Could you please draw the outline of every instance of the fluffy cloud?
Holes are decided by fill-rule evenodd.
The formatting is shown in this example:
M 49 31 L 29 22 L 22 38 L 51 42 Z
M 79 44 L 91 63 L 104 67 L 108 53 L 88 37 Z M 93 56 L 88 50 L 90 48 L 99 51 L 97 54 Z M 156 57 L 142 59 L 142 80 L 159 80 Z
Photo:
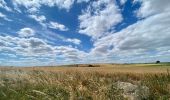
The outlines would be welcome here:
M 127 1 L 128 0 L 120 0 L 121 5 L 124 5 Z
M 39 15 L 29 15 L 29 17 L 33 19 L 43 26 L 45 26 L 47 25 L 43 23 L 46 21 L 46 17 L 43 15 L 37 16 Z
M 42 22 L 46 20 L 46 17 L 42 15 L 40 16 L 33 15 L 29 15 L 29 17 L 34 19 L 35 20 L 39 22 Z
M 86 11 L 83 11 L 83 14 L 79 16 L 80 24 L 79 28 L 80 26 L 79 32 L 83 34 L 85 34 L 92 37 L 93 38 L 98 38 L 106 34 L 110 29 L 114 29 L 114 25 L 115 25 L 122 21 L 122 17 L 120 13 L 118 8 L 113 0 L 100 0 L 98 1 L 92 2 L 90 6 L 89 4 L 89 7 L 87 7 Z
M 47 22 L 47 18 L 43 15 L 29 15 L 29 17 L 33 19 L 38 22 L 38 23 L 44 27 L 48 27 L 54 29 L 56 29 L 62 31 L 68 31 L 68 28 L 62 24 L 61 24 L 57 22 L 52 22 L 54 21 Z
M 162 60 L 164 56 L 159 54 L 166 54 L 163 52 L 168 52 L 170 48 L 170 42 L 169 44 L 170 34 L 170 27 L 169 29 L 170 23 L 170 18 L 169 20 L 170 14 L 170 10 L 163 10 L 160 12 L 156 12 L 158 13 L 152 14 L 150 12 L 149 17 L 147 12 L 145 13 L 143 12 L 145 19 L 141 20 L 134 24 L 127 27 L 127 28 L 121 30 L 121 31 L 114 33 L 113 31 L 111 35 L 108 35 L 99 39 L 94 43 L 94 47 L 91 52 L 93 52 L 97 53 L 101 55 L 101 54 L 105 53 L 105 55 L 115 57 L 122 59 L 129 60 L 137 61 L 142 60 L 144 63 L 144 61 L 146 57 L 148 61 L 152 61 L 148 59 L 153 59 L 159 56 Z M 161 6 L 160 9 L 166 9 L 166 6 Z M 160 3 L 160 1 L 158 2 L 155 1 L 154 3 L 156 4 Z M 155 6 L 153 3 L 153 7 L 150 5 L 153 9 Z M 140 9 L 144 9 L 142 5 Z M 139 10 L 138 13 L 141 13 L 141 10 Z M 165 0 L 163 4 L 167 2 Z M 146 3 L 142 4 L 143 5 Z M 158 9 L 160 8 L 155 8 Z M 153 56 L 154 53 L 154 58 Z M 144 58 L 139 58 L 142 57 Z
M 170 22 L 169 17 L 170 17 L 170 13 L 161 13 L 163 14 L 158 14 L 141 21 L 131 26 L 130 26 L 124 30 L 119 33 L 118 33 L 114 36 L 117 37 L 115 43 L 119 49 L 123 49 L 127 50 L 132 49 L 137 49 L 141 48 L 146 49 L 152 49 L 164 46 L 169 46 L 168 40 L 170 37 L 169 31 L 170 31 L 168 27 L 170 26 Z
M 74 0 L 13 0 L 13 3 L 16 9 L 17 9 L 21 6 L 23 6 L 27 9 L 28 9 L 29 12 L 33 13 L 39 11 L 39 9 L 42 8 L 40 7 L 44 5 L 46 6 L 53 7 L 55 6 L 59 8 L 60 9 L 64 9 L 69 10 L 73 4 L 74 2 Z
M 78 60 L 84 60 L 84 59 L 87 55 L 88 54 L 84 52 L 77 49 L 73 48 L 69 46 L 60 46 L 55 48 L 57 49 L 55 50 L 59 51 L 60 54 L 62 54 L 62 57 L 63 55 L 66 60 L 70 60 L 74 61 L 79 62 Z
M 78 45 L 82 42 L 78 39 L 69 39 L 71 38 L 65 40 L 68 42 L 69 42 L 73 43 L 77 45 Z
M 51 55 L 55 56 L 55 52 L 57 55 L 57 52 L 60 53 L 64 52 L 69 54 L 70 51 L 73 50 L 77 51 L 78 50 L 71 47 L 63 47 L 65 46 L 60 47 L 60 46 L 58 47 L 47 44 L 44 40 L 37 38 L 32 37 L 28 38 L 23 38 L 8 36 L 0 36 L 0 37 L 1 42 L 0 40 L 1 47 L 0 51 L 2 52 L 4 49 L 4 51 L 8 51 L 16 53 L 17 55 L 30 56 L 46 56 Z
M 56 29 L 62 31 L 68 31 L 68 28 L 66 27 L 62 24 L 55 22 L 53 22 L 51 21 L 48 26 L 49 28 Z
M 147 17 L 152 15 L 157 14 L 164 12 L 166 12 L 170 11 L 170 5 L 169 7 L 170 3 L 169 0 L 162 0 L 164 1 L 160 0 L 135 0 L 135 2 L 141 2 L 142 4 L 140 9 L 138 10 L 137 15 L 142 18 Z
M 24 28 L 20 30 L 18 34 L 22 33 L 22 36 L 20 37 L 9 36 L 9 35 L 4 36 L 0 36 L 0 46 L 1 46 L 0 50 L 1 54 L 0 55 L 5 54 L 6 58 L 8 56 L 8 64 L 14 64 L 12 65 L 20 64 L 21 66 L 25 63 L 29 63 L 28 66 L 31 65 L 38 65 L 36 64 L 43 65 L 48 65 L 55 64 L 56 66 L 56 62 L 58 64 L 64 64 L 66 60 L 69 64 L 78 62 L 76 61 L 85 58 L 86 54 L 85 52 L 72 47 L 73 46 L 56 46 L 48 44 L 45 40 L 38 38 L 33 37 L 29 37 L 31 33 L 32 33 L 30 28 Z M 77 39 L 67 39 L 67 42 L 74 42 L 77 44 L 81 42 Z M 23 39 L 23 34 L 25 36 L 25 31 L 27 34 L 27 38 L 24 38 Z M 17 61 L 16 59 L 14 60 L 12 55 L 16 55 L 14 56 L 17 57 Z M 43 61 L 44 59 L 45 61 L 45 63 L 39 63 Z M 29 36 L 28 35 L 29 33 Z
M 74 0 L 42 0 L 42 4 L 47 5 L 51 7 L 53 6 L 57 6 L 58 8 L 63 9 L 69 10 L 73 4 L 74 2 Z
M 21 37 L 30 37 L 35 35 L 35 31 L 33 29 L 29 28 L 25 28 L 21 29 L 18 33 L 18 35 Z
M 99 56 L 97 55 L 103 56 L 107 56 L 108 50 L 108 49 L 110 45 L 106 44 L 101 44 L 96 46 L 94 46 L 96 47 L 92 49 L 91 54 L 95 56 Z

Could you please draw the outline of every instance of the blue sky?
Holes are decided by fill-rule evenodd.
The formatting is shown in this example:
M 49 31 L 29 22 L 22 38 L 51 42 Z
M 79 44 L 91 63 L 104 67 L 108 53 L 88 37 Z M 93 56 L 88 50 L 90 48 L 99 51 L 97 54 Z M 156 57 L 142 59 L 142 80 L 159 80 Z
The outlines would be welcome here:
M 170 41 L 169 43 L 170 35 L 170 0 L 97 0 L 0 0 L 0 66 L 37 66 L 55 65 L 68 64 L 91 63 L 130 63 L 155 62 L 157 59 L 163 62 L 170 61 Z

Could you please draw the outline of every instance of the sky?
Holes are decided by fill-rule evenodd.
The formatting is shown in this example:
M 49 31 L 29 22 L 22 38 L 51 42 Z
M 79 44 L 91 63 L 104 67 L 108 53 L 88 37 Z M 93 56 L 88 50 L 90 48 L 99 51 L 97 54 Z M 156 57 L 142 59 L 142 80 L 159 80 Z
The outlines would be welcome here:
M 158 60 L 162 62 L 166 62 L 170 61 L 170 0 L 0 0 L 0 66 L 47 66 L 71 64 L 94 63 L 141 63 L 154 62 Z

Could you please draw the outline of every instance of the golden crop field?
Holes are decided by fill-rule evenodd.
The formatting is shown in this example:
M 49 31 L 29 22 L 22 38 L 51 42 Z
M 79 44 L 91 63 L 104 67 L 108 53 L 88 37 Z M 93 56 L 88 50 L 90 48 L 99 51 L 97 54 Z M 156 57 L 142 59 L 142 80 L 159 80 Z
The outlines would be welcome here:
M 61 72 L 72 72 L 76 71 L 81 72 L 92 72 L 107 73 L 105 74 L 110 73 L 137 73 L 141 74 L 148 73 L 166 73 L 168 69 L 169 71 L 170 69 L 170 65 L 158 64 L 92 64 L 93 66 L 88 68 L 89 64 L 85 65 L 86 64 L 82 65 L 84 64 L 80 65 L 66 65 L 60 66 L 54 67 L 56 66 L 50 67 L 30 67 L 18 68 L 16 69 L 26 70 L 40 70 L 44 71 Z M 15 69 L 17 68 L 13 68 Z
M 0 67 L 0 100 L 144 100 L 142 99 L 149 100 L 166 100 L 170 99 L 170 74 L 169 72 L 170 68 L 169 64 L 94 64 L 90 65 L 69 65 L 54 67 Z

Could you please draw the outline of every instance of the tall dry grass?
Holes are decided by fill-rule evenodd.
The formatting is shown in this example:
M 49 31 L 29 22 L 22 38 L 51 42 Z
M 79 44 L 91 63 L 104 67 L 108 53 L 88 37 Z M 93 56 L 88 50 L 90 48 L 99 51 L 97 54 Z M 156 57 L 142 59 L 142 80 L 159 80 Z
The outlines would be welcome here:
M 92 72 L 88 72 L 84 73 L 79 71 L 66 71 L 62 72 L 62 71 L 59 72 L 51 71 L 33 70 L 9 69 L 1 69 L 0 74 L 0 100 L 123 100 L 125 99 L 122 94 L 122 90 L 118 89 L 115 83 L 119 81 L 124 82 L 128 82 L 139 85 L 146 86 L 149 88 L 150 92 L 148 99 L 149 100 L 168 100 L 170 97 L 170 74 L 168 70 L 167 73 L 161 73 L 153 74 L 155 73 L 150 74 L 144 73 L 146 74 L 137 73 L 139 74 L 133 73 L 110 73 Z

